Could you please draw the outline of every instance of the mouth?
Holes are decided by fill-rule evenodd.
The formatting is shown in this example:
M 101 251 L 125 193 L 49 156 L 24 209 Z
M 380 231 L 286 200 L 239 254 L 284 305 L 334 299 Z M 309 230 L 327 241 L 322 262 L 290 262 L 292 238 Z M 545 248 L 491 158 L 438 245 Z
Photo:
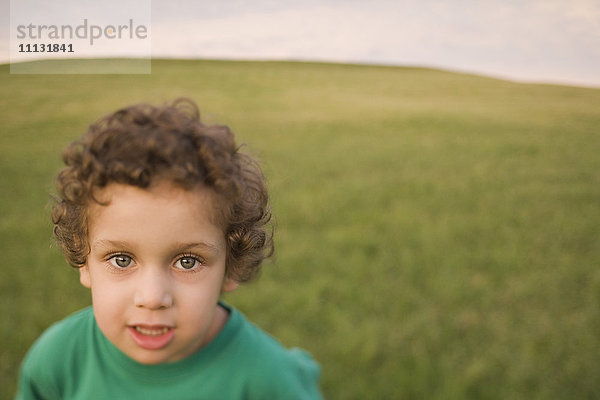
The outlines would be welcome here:
M 134 342 L 140 347 L 147 350 L 158 350 L 164 348 L 170 343 L 174 336 L 175 332 L 174 328 L 169 326 L 159 325 L 152 326 L 148 325 L 134 325 L 127 328 Z
M 145 328 L 141 326 L 137 325 L 133 327 L 138 333 L 139 333 L 146 336 L 159 336 L 164 334 L 168 332 L 170 328 L 169 327 L 155 328 Z

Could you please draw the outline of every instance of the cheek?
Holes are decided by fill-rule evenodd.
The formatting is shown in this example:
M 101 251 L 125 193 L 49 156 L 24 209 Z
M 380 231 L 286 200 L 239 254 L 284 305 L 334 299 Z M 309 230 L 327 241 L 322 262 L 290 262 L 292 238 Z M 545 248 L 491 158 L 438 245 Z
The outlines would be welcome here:
M 179 305 L 183 306 L 184 305 L 189 308 L 200 308 L 204 304 L 211 301 L 215 297 L 213 288 L 211 286 L 185 285 L 178 285 L 175 291 L 175 299 Z
M 100 329 L 109 339 L 114 340 L 119 337 L 123 332 L 122 328 L 126 323 L 126 316 L 131 313 L 127 310 L 133 307 L 129 305 L 131 303 L 121 288 L 109 285 L 100 285 L 93 281 L 92 288 L 92 302 L 96 321 Z
M 221 292 L 219 283 L 215 281 L 207 281 L 200 285 L 178 285 L 176 291 L 174 306 L 181 312 L 191 315 L 202 315 L 213 308 L 218 301 Z
M 92 278 L 91 292 L 92 298 L 92 302 L 95 310 L 102 313 L 104 315 L 109 315 L 116 314 L 122 311 L 133 300 L 127 300 L 130 298 L 129 291 L 125 285 L 112 282 L 106 282 L 101 279 L 94 279 Z

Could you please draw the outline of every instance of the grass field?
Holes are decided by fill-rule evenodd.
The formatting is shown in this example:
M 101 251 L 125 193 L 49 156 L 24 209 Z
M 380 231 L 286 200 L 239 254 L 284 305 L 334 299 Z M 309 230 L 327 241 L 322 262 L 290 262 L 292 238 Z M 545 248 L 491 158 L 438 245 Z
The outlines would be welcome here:
M 31 343 L 49 324 L 90 303 L 89 296 L 51 241 L 48 202 L 64 145 L 79 136 L 91 121 L 122 106 L 142 101 L 161 103 L 181 95 L 198 101 L 206 121 L 228 124 L 262 161 L 269 181 L 276 220 L 276 261 L 265 266 L 260 279 L 225 298 L 286 345 L 306 348 L 322 363 L 322 391 L 331 399 L 592 399 L 600 392 L 600 89 L 524 84 L 426 69 L 274 62 L 152 61 L 152 75 L 8 75 L 8 65 L 0 66 L 0 369 L 0 399 L 13 397 L 19 364 Z

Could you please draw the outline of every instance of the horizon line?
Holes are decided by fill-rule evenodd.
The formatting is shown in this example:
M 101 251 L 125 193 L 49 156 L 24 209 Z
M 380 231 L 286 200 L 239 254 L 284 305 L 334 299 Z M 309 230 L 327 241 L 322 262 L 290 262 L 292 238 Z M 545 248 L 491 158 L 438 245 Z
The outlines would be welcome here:
M 164 55 L 166 56 L 150 57 L 148 61 L 197 61 L 220 62 L 249 62 L 272 63 L 295 63 L 340 65 L 374 67 L 431 70 L 479 77 L 521 84 L 547 85 L 554 86 L 565 86 L 588 89 L 600 89 L 600 83 L 584 83 L 563 78 L 534 80 L 534 79 L 520 78 L 499 73 L 491 73 L 450 66 L 427 64 L 405 64 L 392 62 L 376 61 L 352 60 L 345 61 L 308 58 L 282 58 L 260 57 L 243 58 L 222 56 L 223 57 L 185 57 Z M 0 59 L 0 67 L 5 65 L 52 61 L 100 60 L 146 60 L 146 57 L 134 57 L 96 56 L 94 57 L 42 58 L 31 60 L 22 60 L 14 62 Z

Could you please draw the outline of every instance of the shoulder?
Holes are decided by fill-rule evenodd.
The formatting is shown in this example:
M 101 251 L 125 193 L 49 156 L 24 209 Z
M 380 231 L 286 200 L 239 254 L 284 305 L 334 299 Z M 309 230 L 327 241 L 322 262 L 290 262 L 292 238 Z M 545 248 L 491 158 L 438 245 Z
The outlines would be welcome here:
M 38 338 L 29 351 L 26 357 L 26 361 L 32 358 L 37 358 L 41 357 L 45 359 L 51 356 L 57 356 L 64 355 L 66 350 L 76 344 L 82 333 L 91 328 L 93 323 L 93 309 L 90 307 L 79 311 L 52 325 Z
M 248 320 L 238 311 L 233 310 L 231 317 L 236 319 L 239 326 L 235 340 L 236 364 L 245 366 L 244 376 L 239 378 L 246 380 L 247 395 L 250 398 L 321 399 L 319 387 L 320 369 L 318 364 L 308 352 L 297 348 L 287 349 L 280 342 Z
M 29 350 L 24 359 L 21 366 L 19 385 L 19 392 L 22 394 L 29 391 L 42 391 L 53 398 L 52 393 L 57 399 L 62 389 L 62 376 L 70 373 L 65 370 L 74 369 L 70 367 L 74 364 L 79 364 L 76 359 L 85 352 L 75 351 L 84 344 L 85 332 L 93 326 L 93 312 L 91 308 L 86 308 L 71 315 L 49 327 L 35 342 Z

